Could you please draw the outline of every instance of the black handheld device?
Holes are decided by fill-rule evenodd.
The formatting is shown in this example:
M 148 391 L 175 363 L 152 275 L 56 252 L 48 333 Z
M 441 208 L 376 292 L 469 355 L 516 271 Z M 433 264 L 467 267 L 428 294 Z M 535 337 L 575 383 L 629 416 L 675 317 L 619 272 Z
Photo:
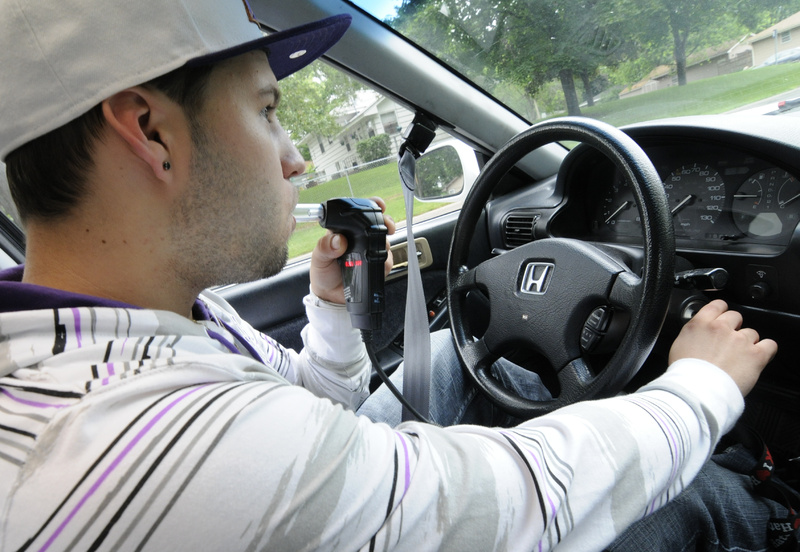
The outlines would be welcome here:
M 295 211 L 295 218 L 299 221 L 318 220 L 321 226 L 346 237 L 348 246 L 343 256 L 338 260 L 341 267 L 346 305 L 353 327 L 362 330 L 378 330 L 381 326 L 381 318 L 384 308 L 384 267 L 388 254 L 386 248 L 387 228 L 384 223 L 383 213 L 377 203 L 369 199 L 353 198 L 335 198 L 318 205 L 299 205 Z
M 384 309 L 384 267 L 388 254 L 386 250 L 386 238 L 388 231 L 380 208 L 373 200 L 353 198 L 335 198 L 321 204 L 298 204 L 293 213 L 297 222 L 318 222 L 322 227 L 344 235 L 349 243 L 346 252 L 339 260 L 342 273 L 346 303 L 353 327 L 360 330 L 372 365 L 379 377 L 399 400 L 421 421 L 428 422 L 403 396 L 390 380 L 376 356 L 372 342 L 372 331 L 381 329 L 381 316 Z

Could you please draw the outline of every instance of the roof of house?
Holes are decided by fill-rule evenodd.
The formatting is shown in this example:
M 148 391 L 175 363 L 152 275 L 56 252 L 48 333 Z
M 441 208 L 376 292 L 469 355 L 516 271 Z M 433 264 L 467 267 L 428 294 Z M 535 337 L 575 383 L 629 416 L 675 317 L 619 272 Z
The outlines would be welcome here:
M 774 25 L 758 33 L 751 39 L 750 44 L 767 39 L 772 38 L 773 31 L 777 30 L 777 32 L 784 32 L 795 28 L 800 27 L 800 13 L 799 11 Z

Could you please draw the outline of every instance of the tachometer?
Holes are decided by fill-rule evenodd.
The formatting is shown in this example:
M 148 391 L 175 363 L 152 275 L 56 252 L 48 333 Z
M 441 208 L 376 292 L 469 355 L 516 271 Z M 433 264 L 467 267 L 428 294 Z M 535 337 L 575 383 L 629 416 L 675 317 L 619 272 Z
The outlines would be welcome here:
M 640 236 L 642 232 L 640 218 L 633 190 L 622 176 L 617 175 L 612 186 L 605 193 L 602 200 L 598 223 L 608 228 L 619 235 L 634 236 Z
M 723 210 L 726 194 L 724 181 L 717 171 L 708 165 L 696 163 L 692 165 L 685 165 L 675 170 L 666 178 L 664 185 L 670 209 L 673 216 L 675 232 L 677 237 L 693 237 L 697 236 L 710 237 L 714 234 L 713 228 Z

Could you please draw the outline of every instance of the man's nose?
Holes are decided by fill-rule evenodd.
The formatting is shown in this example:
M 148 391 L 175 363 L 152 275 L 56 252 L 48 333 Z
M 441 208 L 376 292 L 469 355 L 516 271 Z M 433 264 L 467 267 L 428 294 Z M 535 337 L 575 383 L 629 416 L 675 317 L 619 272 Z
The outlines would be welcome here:
M 285 139 L 281 160 L 284 178 L 288 179 L 295 176 L 298 176 L 304 173 L 306 168 L 306 163 L 299 151 L 291 141 L 287 134 L 284 138 Z

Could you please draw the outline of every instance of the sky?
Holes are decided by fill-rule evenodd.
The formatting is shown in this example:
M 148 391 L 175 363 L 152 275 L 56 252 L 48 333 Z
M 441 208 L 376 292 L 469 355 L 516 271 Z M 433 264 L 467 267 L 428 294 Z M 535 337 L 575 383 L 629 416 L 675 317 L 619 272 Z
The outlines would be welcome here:
M 385 19 L 388 16 L 393 16 L 395 13 L 396 6 L 400 4 L 402 0 L 355 0 L 355 3 L 372 14 L 377 18 L 381 20 Z

